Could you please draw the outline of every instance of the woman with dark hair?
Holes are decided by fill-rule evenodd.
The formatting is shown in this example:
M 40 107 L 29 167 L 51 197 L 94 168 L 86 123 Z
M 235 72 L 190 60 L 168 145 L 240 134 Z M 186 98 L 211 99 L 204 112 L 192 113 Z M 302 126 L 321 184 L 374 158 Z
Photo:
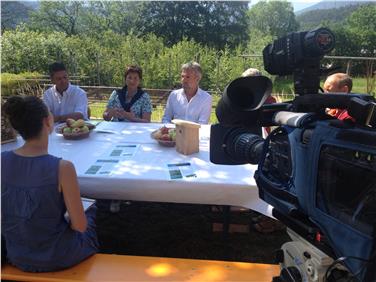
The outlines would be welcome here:
M 127 67 L 124 75 L 125 79 L 125 86 L 120 90 L 114 90 L 111 95 L 108 102 L 107 107 L 103 115 L 104 120 L 109 121 L 111 120 L 116 121 L 141 122 L 150 122 L 151 118 L 152 107 L 149 95 L 141 89 L 140 84 L 142 77 L 142 70 L 139 66 L 131 65 Z
M 48 154 L 48 137 L 54 126 L 54 118 L 40 98 L 29 96 L 25 97 L 15 96 L 8 99 L 2 108 L 14 129 L 20 134 L 25 141 L 24 145 L 13 151 L 6 151 L 1 153 L 1 206 L 2 218 L 1 227 L 7 251 L 7 258 L 10 263 L 25 271 L 36 272 L 54 271 L 70 267 L 97 252 L 98 244 L 95 228 L 96 205 L 91 206 L 85 215 L 81 201 L 76 172 L 72 163 Z M 69 219 L 64 216 L 68 211 Z

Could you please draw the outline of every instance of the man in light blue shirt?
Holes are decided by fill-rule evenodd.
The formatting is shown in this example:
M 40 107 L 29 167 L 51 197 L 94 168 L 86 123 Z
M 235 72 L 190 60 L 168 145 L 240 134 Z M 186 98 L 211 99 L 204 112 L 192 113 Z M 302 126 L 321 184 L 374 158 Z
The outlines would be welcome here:
M 162 120 L 163 123 L 170 123 L 172 119 L 179 119 L 191 121 L 202 124 L 209 124 L 212 105 L 212 96 L 205 91 L 199 88 L 199 82 L 202 76 L 202 71 L 200 65 L 196 62 L 191 62 L 183 65 L 181 69 L 181 78 L 182 88 L 171 92 L 168 98 L 164 114 Z
M 54 85 L 44 92 L 43 100 L 53 115 L 55 122 L 65 122 L 67 118 L 78 119 L 88 119 L 88 102 L 86 92 L 79 87 L 75 85 L 70 84 L 65 66 L 61 63 L 56 62 L 50 65 L 50 76 L 51 80 Z

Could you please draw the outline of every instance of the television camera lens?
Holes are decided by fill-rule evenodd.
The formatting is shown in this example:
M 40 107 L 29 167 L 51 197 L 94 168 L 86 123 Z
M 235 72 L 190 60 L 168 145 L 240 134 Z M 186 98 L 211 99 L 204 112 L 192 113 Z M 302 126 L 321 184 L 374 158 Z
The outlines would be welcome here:
M 307 32 L 304 38 L 304 48 L 307 56 L 308 55 L 314 57 L 321 56 L 333 50 L 335 42 L 335 38 L 334 35 L 329 29 L 325 28 L 320 28 Z
M 228 154 L 234 161 L 246 163 L 257 164 L 259 163 L 262 153 L 263 149 L 264 139 L 258 135 L 249 133 L 243 129 L 235 129 L 229 132 L 225 142 L 226 151 Z
M 320 68 L 319 62 L 322 56 L 332 51 L 335 45 L 335 36 L 328 28 L 318 28 L 313 30 L 304 32 L 294 32 L 275 40 L 273 43 L 266 46 L 263 51 L 263 57 L 265 70 L 271 74 L 276 75 L 289 75 L 294 73 L 297 69 L 302 72 L 301 68 L 308 70 L 311 68 Z M 310 61 L 314 65 L 305 65 Z M 311 73 L 308 80 L 312 79 L 313 75 Z

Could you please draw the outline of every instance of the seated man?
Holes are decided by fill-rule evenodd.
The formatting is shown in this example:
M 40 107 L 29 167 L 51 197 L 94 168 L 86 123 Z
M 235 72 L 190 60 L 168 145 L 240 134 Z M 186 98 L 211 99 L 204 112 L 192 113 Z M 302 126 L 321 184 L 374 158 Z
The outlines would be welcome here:
M 350 76 L 344 73 L 337 73 L 330 75 L 326 80 L 323 87 L 325 93 L 350 93 L 352 89 L 352 80 Z M 353 120 L 353 118 L 348 114 L 347 110 L 343 109 L 328 109 L 326 113 L 340 120 L 346 120 L 350 119 Z
M 181 78 L 182 88 L 171 92 L 168 98 L 164 114 L 162 120 L 163 123 L 170 123 L 172 119 L 179 119 L 186 120 L 202 124 L 208 124 L 210 118 L 212 103 L 212 96 L 198 87 L 202 76 L 202 71 L 200 65 L 196 62 L 190 62 L 182 65 L 181 72 Z
M 88 111 L 88 102 L 86 92 L 77 86 L 70 84 L 65 66 L 61 63 L 56 62 L 51 64 L 49 68 L 50 76 L 51 80 L 54 85 L 45 91 L 43 98 L 44 103 L 47 105 L 54 117 L 54 122 L 65 122 L 67 118 L 78 119 L 88 119 L 87 113 Z

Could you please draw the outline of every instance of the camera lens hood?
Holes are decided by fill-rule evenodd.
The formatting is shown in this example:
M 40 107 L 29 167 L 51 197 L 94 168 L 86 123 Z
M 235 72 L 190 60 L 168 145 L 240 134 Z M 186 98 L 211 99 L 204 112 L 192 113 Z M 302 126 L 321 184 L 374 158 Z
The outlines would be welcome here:
M 251 111 L 259 109 L 264 103 L 266 99 L 270 96 L 272 89 L 272 84 L 271 80 L 267 77 L 263 76 L 251 76 L 249 77 L 241 77 L 234 80 L 226 86 L 222 96 L 223 101 L 227 106 L 232 108 L 238 111 Z
M 226 87 L 221 98 L 216 107 L 216 114 L 219 121 L 220 122 L 226 125 L 242 125 L 248 127 L 251 123 L 253 127 L 258 119 L 259 112 L 258 110 L 264 103 L 271 93 L 272 87 L 272 83 L 270 79 L 264 76 L 256 76 L 252 77 L 241 77 L 234 80 Z

